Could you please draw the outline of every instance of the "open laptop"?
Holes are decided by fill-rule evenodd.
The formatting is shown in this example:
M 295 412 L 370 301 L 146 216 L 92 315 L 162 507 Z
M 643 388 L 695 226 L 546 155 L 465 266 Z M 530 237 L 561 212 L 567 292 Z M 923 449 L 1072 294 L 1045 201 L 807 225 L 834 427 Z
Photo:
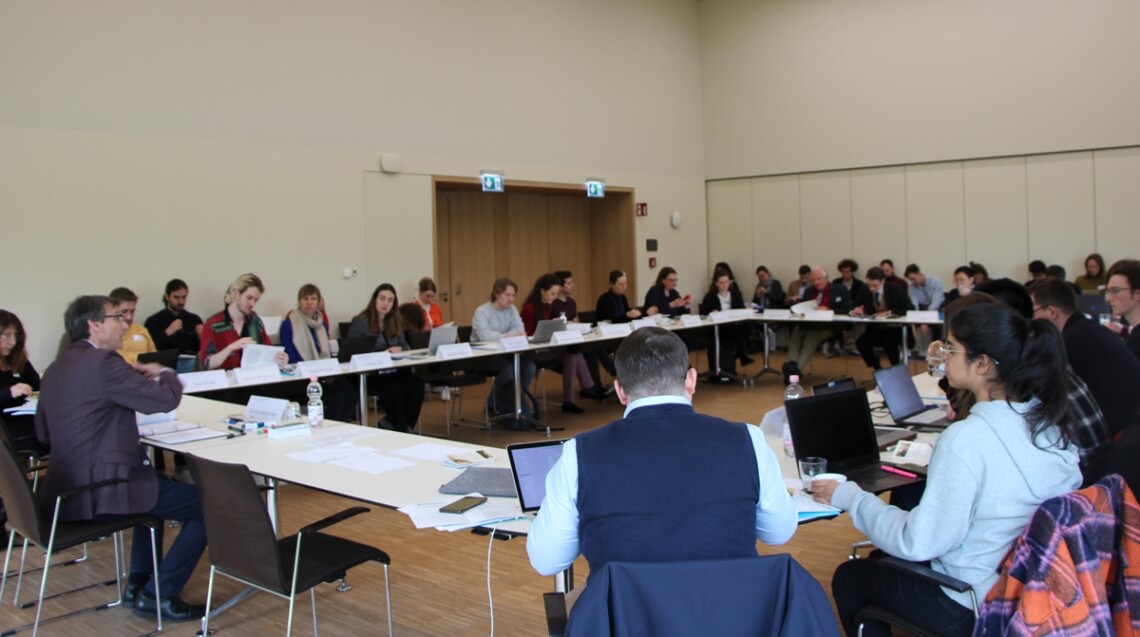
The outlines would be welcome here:
M 824 383 L 817 384 L 812 386 L 812 391 L 813 395 L 821 395 L 836 392 L 857 389 L 856 381 L 849 377 L 842 377 L 844 378 L 832 379 Z
M 805 457 L 821 457 L 827 459 L 827 472 L 842 474 L 868 492 L 878 493 L 917 482 L 918 478 L 911 478 L 884 471 L 866 392 L 859 390 L 852 390 L 802 398 L 785 402 L 785 407 L 797 459 Z
M 561 456 L 565 439 L 510 444 L 506 447 L 513 477 L 521 508 L 524 513 L 538 511 L 546 494 L 545 485 L 547 474 Z
M 1112 312 L 1103 293 L 1084 293 L 1076 296 L 1078 311 L 1084 314 L 1091 319 L 1096 320 L 1100 314 L 1106 314 Z
M 338 350 L 337 355 L 338 361 L 345 363 L 350 362 L 353 355 L 370 353 L 376 350 L 376 337 L 366 336 L 364 337 L 342 338 L 338 340 Z
M 158 363 L 165 367 L 172 369 L 177 369 L 179 357 L 180 353 L 178 349 L 166 349 L 148 353 L 140 353 L 137 358 L 138 363 L 142 364 L 149 363 Z
M 540 344 L 549 342 L 555 332 L 566 330 L 566 325 L 560 318 L 539 321 L 536 327 L 534 335 L 528 339 L 530 343 L 536 344 Z
M 875 370 L 874 375 L 879 390 L 894 422 L 898 424 L 917 425 L 929 427 L 945 427 L 950 424 L 945 415 L 945 410 L 936 405 L 928 405 L 924 404 L 906 366 L 896 365 L 885 369 Z
M 456 343 L 458 335 L 458 326 L 451 325 L 436 327 L 431 330 L 427 349 L 412 350 L 406 353 L 408 358 L 424 358 L 435 355 L 441 345 L 447 345 Z M 400 358 L 400 356 L 394 356 L 394 358 Z

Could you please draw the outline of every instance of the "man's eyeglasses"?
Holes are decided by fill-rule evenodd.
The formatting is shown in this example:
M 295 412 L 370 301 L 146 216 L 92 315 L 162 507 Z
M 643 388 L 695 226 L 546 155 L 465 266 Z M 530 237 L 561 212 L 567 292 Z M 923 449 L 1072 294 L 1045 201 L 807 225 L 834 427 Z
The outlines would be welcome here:
M 1133 289 L 1129 287 L 1110 287 L 1105 289 L 1106 295 L 1114 295 L 1119 294 L 1123 292 L 1129 292 Z
M 1038 306 L 1033 307 L 1033 313 L 1034 315 L 1038 312 L 1050 307 L 1054 307 L 1052 305 L 1048 304 L 1044 305 Z
M 126 321 L 124 315 L 120 313 L 114 314 L 105 314 L 104 321 L 111 319 L 122 322 Z

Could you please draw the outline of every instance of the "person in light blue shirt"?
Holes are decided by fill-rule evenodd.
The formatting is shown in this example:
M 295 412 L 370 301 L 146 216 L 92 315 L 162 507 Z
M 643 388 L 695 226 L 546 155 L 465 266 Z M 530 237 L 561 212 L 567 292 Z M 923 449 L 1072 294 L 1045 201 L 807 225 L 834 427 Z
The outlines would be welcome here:
M 918 310 L 939 310 L 944 302 L 944 289 L 942 281 L 938 277 L 923 273 L 917 264 L 912 263 L 906 267 L 904 275 L 909 283 L 908 293 L 913 304 Z
M 540 574 L 549 575 L 565 570 L 581 553 L 595 574 L 609 561 L 667 562 L 756 556 L 756 540 L 782 545 L 794 535 L 798 514 L 781 476 L 779 464 L 758 427 L 696 413 L 691 402 L 697 384 L 696 371 L 689 366 L 687 348 L 677 335 L 658 328 L 641 328 L 625 339 L 615 354 L 615 392 L 626 409 L 623 418 L 565 443 L 561 458 L 547 475 L 545 498 L 526 542 L 531 564 Z

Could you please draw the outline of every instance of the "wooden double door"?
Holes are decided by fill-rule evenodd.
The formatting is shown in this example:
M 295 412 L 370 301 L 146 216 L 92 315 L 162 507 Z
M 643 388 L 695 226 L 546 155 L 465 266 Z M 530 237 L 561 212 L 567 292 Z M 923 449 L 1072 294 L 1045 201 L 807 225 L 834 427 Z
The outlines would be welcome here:
M 518 284 L 516 303 L 520 309 L 537 278 L 548 271 L 567 270 L 573 272 L 576 289 L 574 295 L 580 311 L 593 310 L 597 298 L 608 286 L 608 273 L 615 268 L 625 270 L 634 290 L 635 264 L 633 190 L 608 191 L 605 199 L 587 199 L 581 186 L 547 186 L 513 187 L 508 181 L 506 193 L 485 193 L 468 183 L 437 181 L 435 206 L 436 262 L 438 297 L 445 320 L 469 325 L 475 309 L 489 299 L 494 279 L 508 276 Z

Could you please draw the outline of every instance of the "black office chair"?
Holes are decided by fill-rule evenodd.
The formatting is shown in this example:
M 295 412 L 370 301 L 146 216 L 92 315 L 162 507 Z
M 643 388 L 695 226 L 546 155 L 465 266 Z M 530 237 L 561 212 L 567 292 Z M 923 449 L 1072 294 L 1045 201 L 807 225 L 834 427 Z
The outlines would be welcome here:
M 317 631 L 316 598 L 315 589 L 320 583 L 343 580 L 348 569 L 369 561 L 379 562 L 384 566 L 388 633 L 393 632 L 388 571 L 391 558 L 380 549 L 320 532 L 324 529 L 368 510 L 362 507 L 353 507 L 304 527 L 296 534 L 278 540 L 254 479 L 245 465 L 216 462 L 190 455 L 188 461 L 202 504 L 210 546 L 211 567 L 206 609 L 201 634 L 209 634 L 209 619 L 215 575 L 219 573 L 245 584 L 289 600 L 289 612 L 286 636 L 291 634 L 296 593 L 309 590 L 313 611 L 314 635 Z
M 62 503 L 68 498 L 109 486 L 126 482 L 123 478 L 106 480 L 61 493 L 56 497 L 51 511 L 42 510 L 38 507 L 30 485 L 10 446 L 0 443 L 0 497 L 4 502 L 8 517 L 6 526 L 10 533 L 4 567 L 4 575 L 0 583 L 0 599 L 2 599 L 16 534 L 21 535 L 26 543 L 30 542 L 41 548 L 45 553 L 43 571 L 36 603 L 36 613 L 33 623 L 3 631 L 6 636 L 31 627 L 33 637 L 37 634 L 40 625 L 88 612 L 106 609 L 122 603 L 121 537 L 114 541 L 115 559 L 114 563 L 115 579 L 96 583 L 75 589 L 69 593 L 109 584 L 116 584 L 116 596 L 114 600 L 92 607 L 65 613 L 42 620 L 43 601 L 57 596 L 45 597 L 52 557 L 56 552 L 115 535 L 139 525 L 150 528 L 156 598 L 161 594 L 158 588 L 158 551 L 155 532 L 161 523 L 159 519 L 143 515 L 127 516 L 110 521 L 63 522 L 59 520 Z M 162 630 L 162 617 L 160 609 L 156 620 L 158 632 Z
M 970 584 L 936 571 L 926 565 L 892 557 L 884 557 L 879 560 L 879 564 L 908 574 L 919 579 L 930 582 L 959 593 L 968 592 L 971 598 L 974 615 L 977 617 L 979 609 L 975 591 Z M 882 606 L 871 604 L 859 610 L 854 617 L 858 630 L 858 636 L 862 636 L 865 624 L 869 622 L 883 623 L 900 628 L 917 637 L 951 637 L 935 628 L 916 624 Z

